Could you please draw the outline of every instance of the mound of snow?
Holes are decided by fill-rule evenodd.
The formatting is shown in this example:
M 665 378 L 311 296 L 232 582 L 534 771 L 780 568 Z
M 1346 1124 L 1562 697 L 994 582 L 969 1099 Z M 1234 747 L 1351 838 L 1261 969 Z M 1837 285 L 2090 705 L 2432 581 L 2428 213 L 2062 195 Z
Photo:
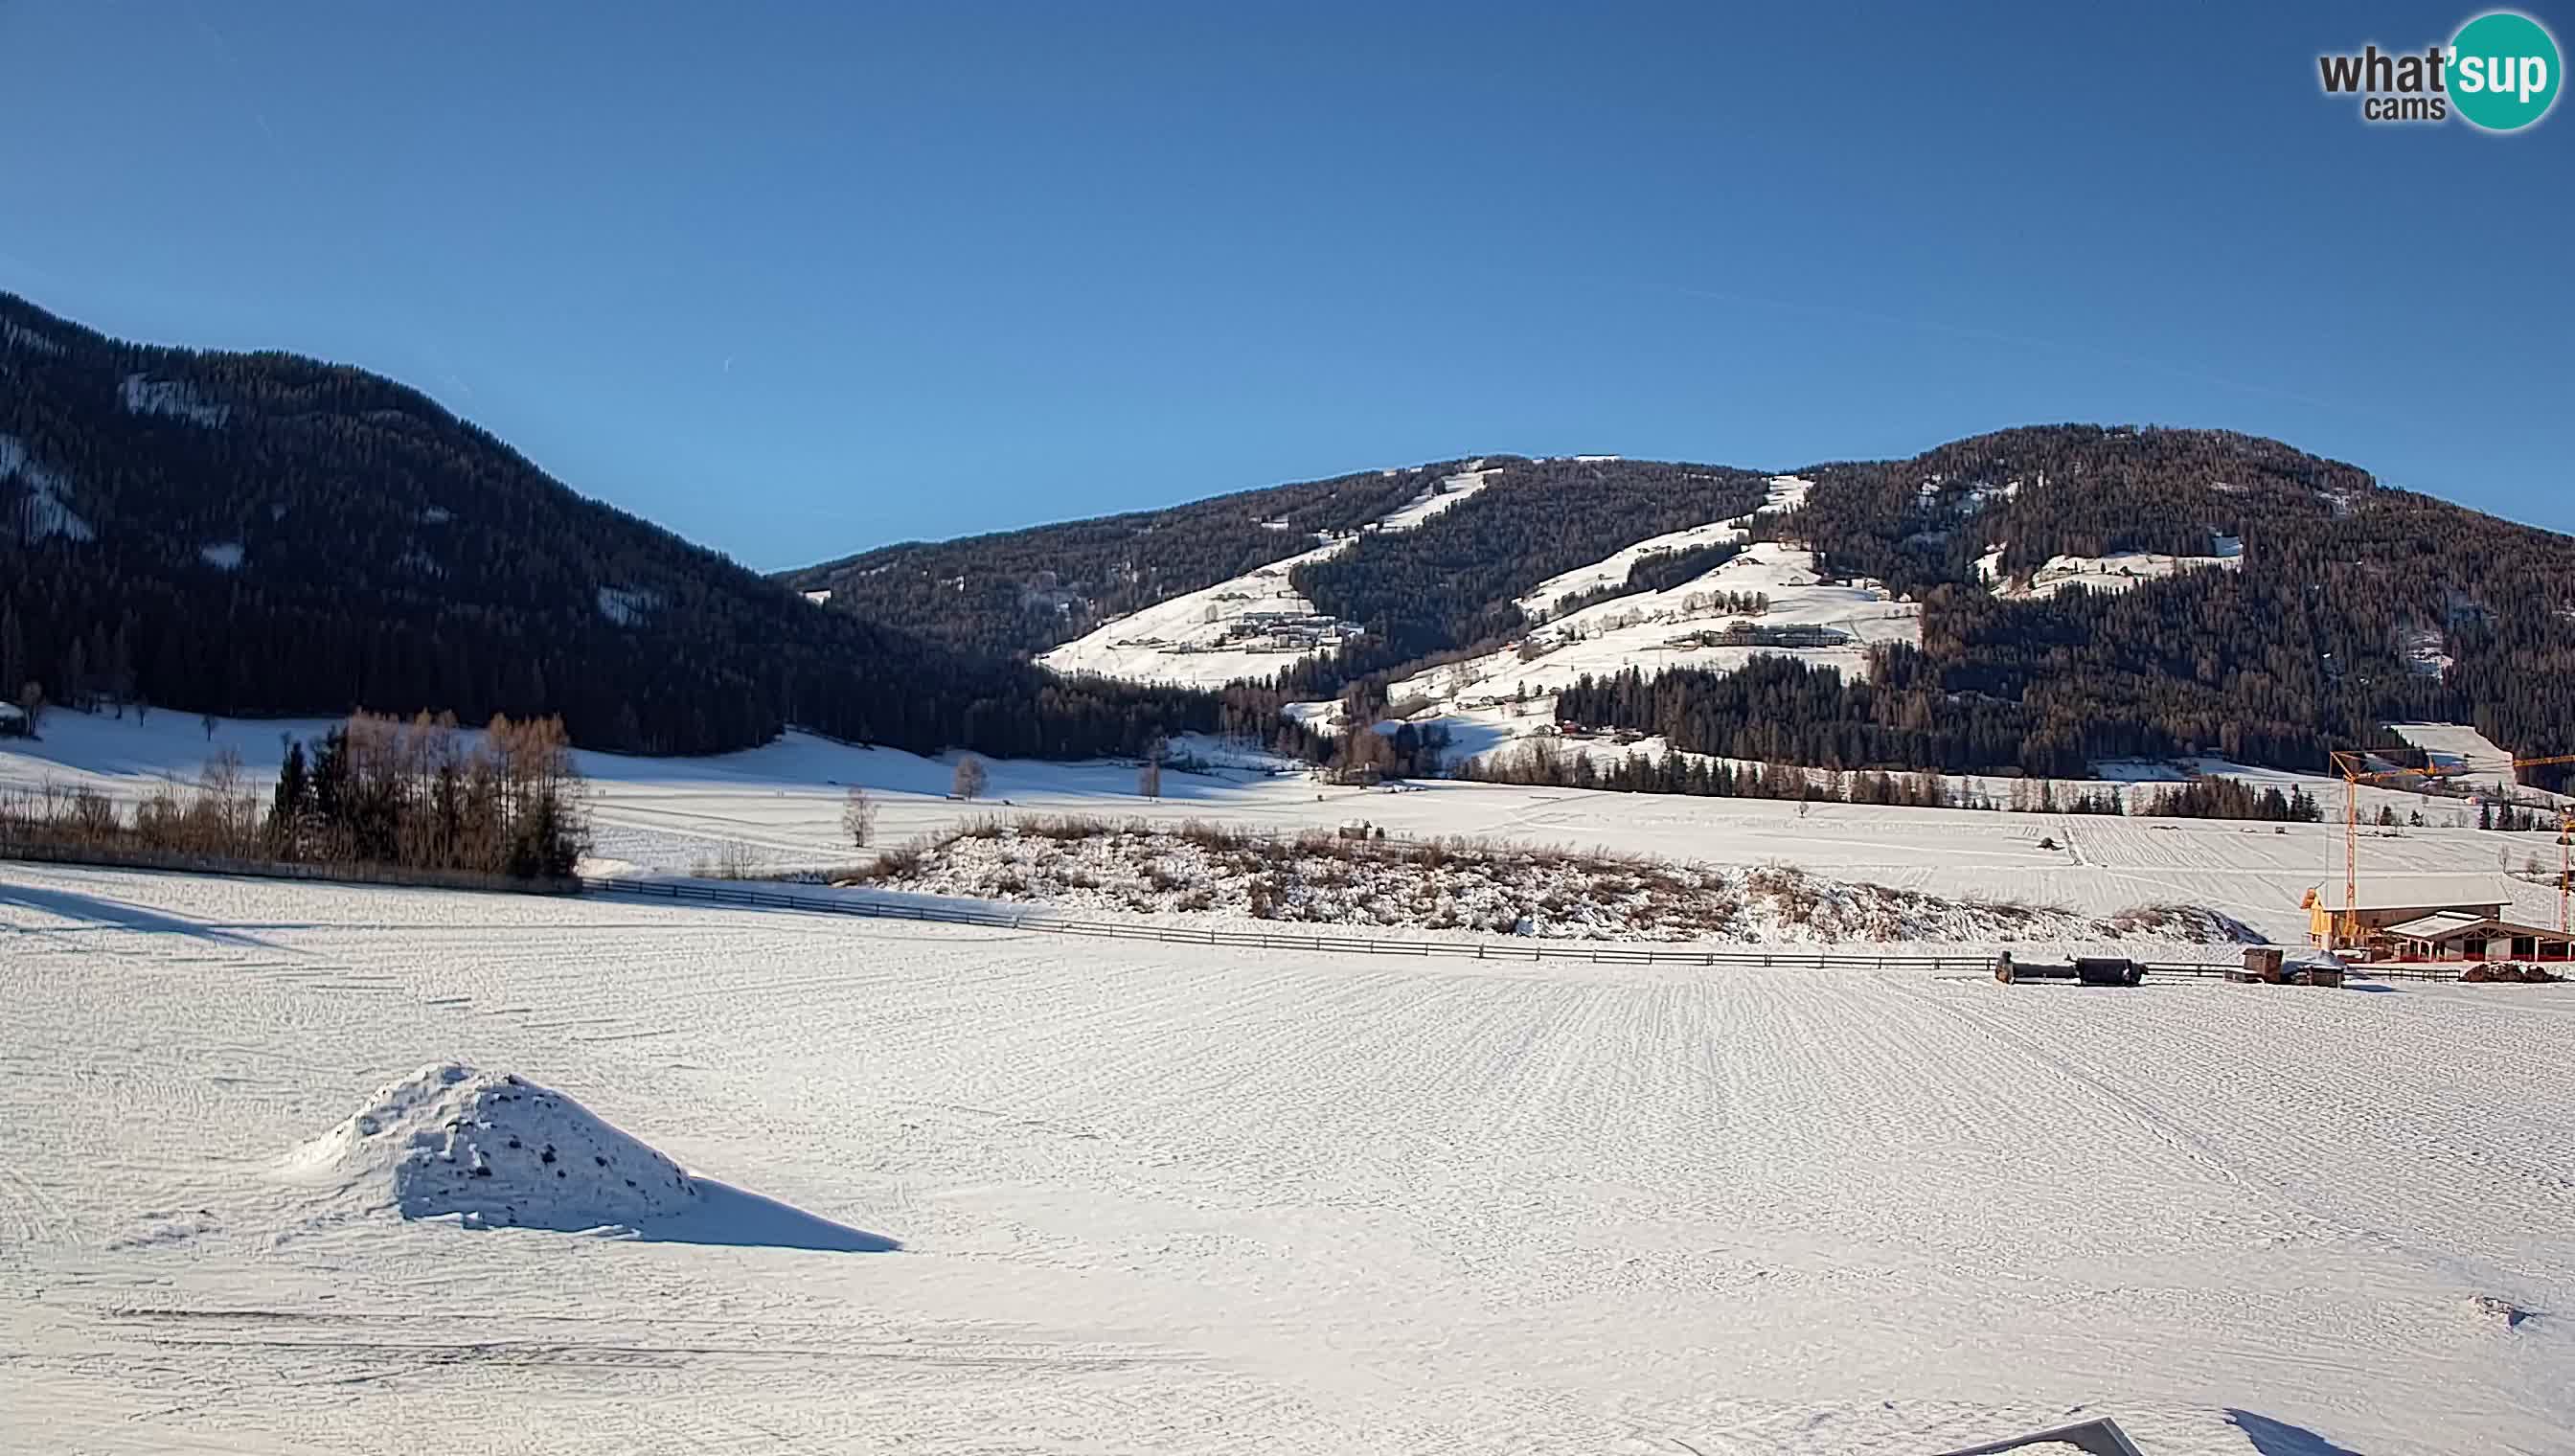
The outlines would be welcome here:
M 467 1227 L 616 1233 L 649 1240 L 848 1252 L 896 1249 L 896 1242 L 688 1172 L 670 1158 L 605 1121 L 570 1097 L 512 1074 L 480 1072 L 457 1063 L 432 1063 L 377 1091 L 366 1106 L 332 1129 L 290 1151 L 278 1169 L 285 1181 L 319 1189 L 336 1214 L 368 1215 L 390 1210 L 407 1219 L 454 1218 Z
M 480 1072 L 456 1063 L 431 1064 L 377 1091 L 362 1110 L 290 1153 L 286 1169 L 295 1180 L 333 1186 L 368 1211 L 390 1207 L 406 1218 L 457 1216 L 469 1225 L 582 1231 L 614 1227 L 639 1228 L 702 1208 L 701 1186 L 672 1160 L 611 1125 L 563 1094 L 512 1075 Z

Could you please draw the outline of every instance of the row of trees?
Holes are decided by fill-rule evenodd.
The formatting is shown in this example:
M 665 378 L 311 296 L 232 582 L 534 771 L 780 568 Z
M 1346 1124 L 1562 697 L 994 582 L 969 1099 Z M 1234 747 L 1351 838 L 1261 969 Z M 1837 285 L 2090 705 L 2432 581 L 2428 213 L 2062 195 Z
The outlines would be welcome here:
M 1776 761 L 1738 764 L 1688 753 L 1631 751 L 1605 760 L 1562 738 L 1541 737 L 1466 764 L 1460 774 L 1476 781 L 1644 792 L 1914 807 L 1946 807 L 2040 813 L 2208 817 L 2314 822 L 2322 819 L 2320 804 L 2301 787 L 2285 795 L 2276 788 L 2255 789 L 2235 780 L 2204 776 L 2162 789 L 2141 788 L 2132 803 L 2114 788 L 2096 784 L 2069 784 L 2046 778 L 2014 778 L 1999 796 L 1973 783 L 1926 770 L 1873 769 L 1822 771 Z
M 94 789 L 24 789 L 0 801 L 0 831 L 28 841 L 79 847 L 149 850 L 280 862 L 472 871 L 524 878 L 555 878 L 571 874 L 588 843 L 581 784 L 560 721 L 495 719 L 477 734 L 460 732 L 451 715 L 400 720 L 361 713 L 310 743 L 289 741 L 274 787 L 261 794 L 236 753 L 227 750 L 210 759 L 194 785 L 162 784 L 129 809 Z

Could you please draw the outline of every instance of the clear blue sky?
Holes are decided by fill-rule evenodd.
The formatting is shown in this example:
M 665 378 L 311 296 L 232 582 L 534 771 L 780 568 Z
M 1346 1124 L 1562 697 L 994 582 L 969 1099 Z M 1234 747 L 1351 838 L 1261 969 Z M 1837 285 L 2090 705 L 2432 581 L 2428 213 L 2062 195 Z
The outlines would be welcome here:
M 1471 452 L 1612 453 L 1770 467 L 1899 454 L 2009 424 L 2074 420 L 2216 426 L 2267 434 L 2495 513 L 2575 531 L 2575 100 L 2529 134 L 2366 126 L 2315 84 L 2319 49 L 2422 48 L 2475 12 L 2471 6 L 1414 6 L 352 3 L 348 0 L 0 0 L 0 285 L 113 334 L 210 347 L 284 347 L 397 375 L 493 430 L 574 486 L 768 569 L 910 538 L 956 535 Z M 2567 5 L 2539 6 L 2561 43 L 2575 37 Z

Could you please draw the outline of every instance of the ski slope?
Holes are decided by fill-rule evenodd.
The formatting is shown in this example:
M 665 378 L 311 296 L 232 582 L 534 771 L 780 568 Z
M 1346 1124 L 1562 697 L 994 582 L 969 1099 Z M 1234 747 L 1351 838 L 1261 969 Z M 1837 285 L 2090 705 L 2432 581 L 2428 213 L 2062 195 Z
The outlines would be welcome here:
M 1423 699 L 1445 711 L 1489 710 L 1554 695 L 1585 677 L 1600 679 L 1633 669 L 1650 676 L 1674 668 L 1729 672 L 1760 656 L 1786 657 L 1864 679 L 1872 646 L 1920 642 L 1920 604 L 1895 599 L 1883 586 L 1868 580 L 1836 581 L 1824 577 L 1811 551 L 1762 542 L 1677 588 L 1607 599 L 1531 629 L 1521 644 L 1423 673 L 1387 689 L 1392 701 Z M 1753 634 L 1805 632 L 1822 646 L 1715 642 L 1739 626 Z M 1766 610 L 1746 614 L 1728 601 L 1748 597 L 1767 598 Z
M 1353 533 L 1219 584 L 1179 596 L 1112 621 L 1039 657 L 1039 663 L 1066 675 L 1089 675 L 1135 682 L 1209 688 L 1272 676 L 1306 659 L 1326 654 L 1360 631 L 1357 625 L 1332 619 L 1295 591 L 1289 576 L 1298 567 L 1331 559 L 1349 550 L 1360 537 Z M 1413 529 L 1484 490 L 1495 472 L 1479 469 L 1480 462 L 1441 480 L 1367 529 L 1387 532 Z
M 2575 987 L 2434 986 L 2365 993 L 2179 983 L 2103 992 L 1891 973 L 1460 963 L 1027 937 L 1004 932 L 770 913 L 6 865 L 0 868 L 0 1448 L 33 1452 L 480 1453 L 673 1451 L 1559 1452 L 1917 1456 L 2107 1413 L 2154 1456 L 2562 1452 L 2575 1419 L 2575 1197 L 2556 1151 L 2575 1106 Z M 736 1187 L 870 1242 L 826 1247 L 755 1224 L 573 1232 L 342 1197 L 293 1156 L 369 1112 L 400 1132 L 427 1107 L 506 1173 L 537 1137 Z M 447 1062 L 517 1075 L 570 1106 L 493 1106 L 500 1084 L 417 1075 Z M 670 1210 L 606 1208 L 647 1226 Z

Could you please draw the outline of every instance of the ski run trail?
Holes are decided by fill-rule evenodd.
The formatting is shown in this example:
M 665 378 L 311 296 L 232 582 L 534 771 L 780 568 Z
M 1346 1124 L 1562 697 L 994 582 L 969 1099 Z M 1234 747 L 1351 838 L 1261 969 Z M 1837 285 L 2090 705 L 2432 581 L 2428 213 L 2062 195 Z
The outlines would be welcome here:
M 0 1449 L 15 1452 L 1273 1452 L 1929 1453 L 2108 1414 L 2153 1456 L 2575 1451 L 2574 986 L 2426 985 L 2344 992 L 2192 982 L 2100 991 L 1902 972 L 1472 964 L 1133 943 L 727 909 L 159 875 L 1 863 L 0 884 Z

